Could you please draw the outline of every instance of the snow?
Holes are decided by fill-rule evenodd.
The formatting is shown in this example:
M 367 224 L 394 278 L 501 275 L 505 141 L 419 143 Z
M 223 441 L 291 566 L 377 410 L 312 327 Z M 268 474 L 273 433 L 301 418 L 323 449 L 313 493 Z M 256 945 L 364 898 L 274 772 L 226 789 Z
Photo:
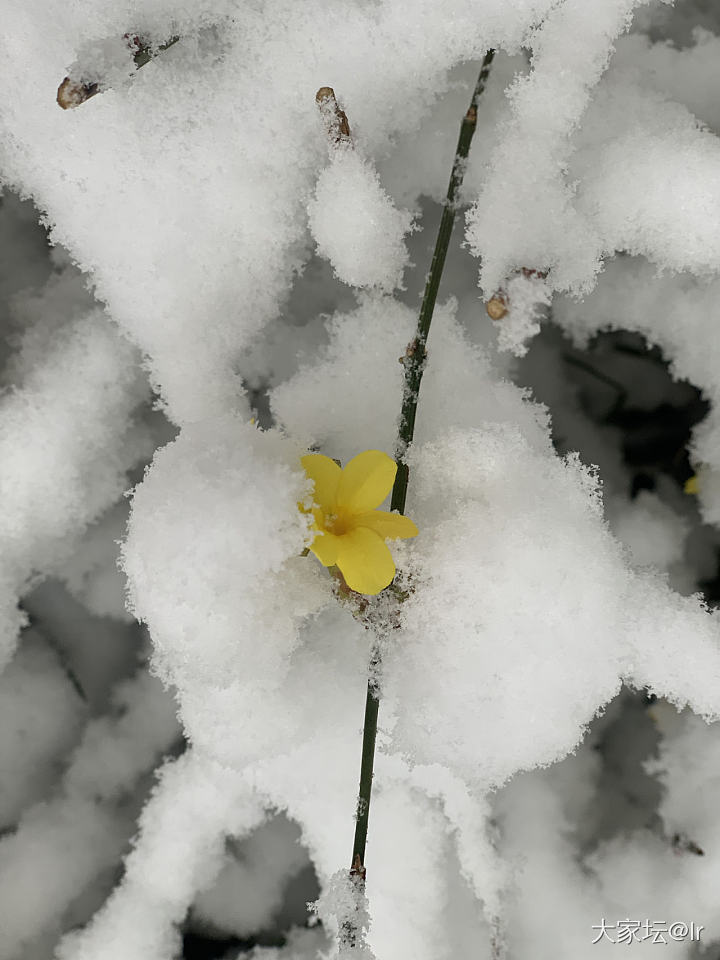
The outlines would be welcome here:
M 86 890 L 103 883 L 102 876 L 125 850 L 134 827 L 131 809 L 117 803 L 119 797 L 132 797 L 142 775 L 152 768 L 178 735 L 172 704 L 162 693 L 157 682 L 144 671 L 117 689 L 113 709 L 121 715 L 99 717 L 88 723 L 57 788 L 46 799 L 28 805 L 12 833 L 0 838 L 0 956 L 9 960 L 18 955 L 18 950 L 46 929 L 56 929 L 71 905 Z
M 411 227 L 411 217 L 407 212 L 396 209 L 381 185 L 376 172 L 350 147 L 341 145 L 333 149 L 329 165 L 320 173 L 314 196 L 308 209 L 310 230 L 317 243 L 318 254 L 329 259 L 339 279 L 354 287 L 376 287 L 390 291 L 401 284 L 403 270 L 407 263 L 407 252 L 402 238 Z
M 212 887 L 203 891 L 196 897 L 193 909 L 195 916 L 205 925 L 218 932 L 229 933 L 241 938 L 250 936 L 261 926 L 271 927 L 273 918 L 282 909 L 286 883 L 309 865 L 307 854 L 299 841 L 298 827 L 281 815 L 263 824 L 243 842 L 226 846 L 224 864 Z
M 4 779 L 0 796 L 0 821 L 5 829 L 14 824 L 24 808 L 40 799 L 52 782 L 58 757 L 64 757 L 75 744 L 81 730 L 84 717 L 84 706 L 53 651 L 36 631 L 28 632 L 22 647 L 0 678 L 0 707 L 2 738 L 0 745 L 0 761 L 5 769 L 13 769 L 13 777 Z M 37 702 L 46 705 L 44 710 L 37 710 Z
M 0 604 L 0 960 L 172 960 L 188 931 L 224 939 L 218 949 L 267 960 L 585 958 L 611 949 L 591 941 L 602 916 L 703 923 L 705 947 L 720 939 L 717 792 L 720 704 L 720 616 L 716 607 L 720 540 L 719 149 L 720 18 L 699 0 L 681 0 L 673 10 L 638 0 L 408 0 L 230 3 L 5 0 L 0 70 Z M 311 553 L 310 485 L 299 459 L 310 450 L 345 463 L 364 449 L 396 453 L 405 371 L 459 130 L 482 57 L 495 48 L 428 342 L 404 507 L 420 534 L 391 544 L 399 587 L 355 610 Z M 349 876 L 367 677 L 372 652 L 381 704 L 364 883 Z M 61 111 L 55 95 L 64 77 L 98 86 L 87 102 Z M 330 83 L 350 126 L 341 131 L 315 94 Z M 136 70 L 136 42 L 158 47 L 180 39 Z M 317 905 L 295 917 L 285 904 L 290 892 Z M 690 941 L 668 944 L 668 957 L 693 956 Z M 689 474 L 698 474 L 697 497 L 682 492 Z
M 490 296 L 513 270 L 522 267 L 538 270 L 552 269 L 551 282 L 556 289 L 581 289 L 589 285 L 600 268 L 601 243 L 593 224 L 582 217 L 573 204 L 573 190 L 563 174 L 572 149 L 570 137 L 581 121 L 589 101 L 589 90 L 596 85 L 608 63 L 616 37 L 625 29 L 637 0 L 568 0 L 550 13 L 532 36 L 533 70 L 528 77 L 519 76 L 508 92 L 511 113 L 499 126 L 489 175 L 473 208 L 468 215 L 468 240 L 475 254 L 482 257 L 481 284 Z
M 0 400 L 0 496 L 5 506 L 0 520 L 3 554 L 0 566 L 1 606 L 9 611 L 34 574 L 51 572 L 71 550 L 74 539 L 120 496 L 127 483 L 127 471 L 152 449 L 144 425 L 133 422 L 133 412 L 147 398 L 147 387 L 132 347 L 105 321 L 99 308 L 89 305 L 81 276 L 68 268 L 50 278 L 39 294 L 18 296 L 15 302 L 16 317 L 23 330 L 17 337 L 17 349 L 5 370 L 6 389 Z M 4 617 L 0 639 L 0 661 L 6 662 L 16 643 L 18 616 Z

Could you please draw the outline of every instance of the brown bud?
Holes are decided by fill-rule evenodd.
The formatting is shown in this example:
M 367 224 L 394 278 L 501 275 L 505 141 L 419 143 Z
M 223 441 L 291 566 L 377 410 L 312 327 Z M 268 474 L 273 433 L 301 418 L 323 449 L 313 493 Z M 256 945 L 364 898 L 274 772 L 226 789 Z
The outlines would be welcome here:
M 353 859 L 352 866 L 350 870 L 350 877 L 359 877 L 361 881 L 365 881 L 366 877 L 366 869 L 362 863 L 359 854 L 356 853 Z
M 333 88 L 329 87 L 321 87 L 316 93 L 316 100 L 327 126 L 329 136 L 335 143 L 346 142 L 351 142 L 351 137 L 348 119 L 345 113 L 338 105 Z
M 486 310 L 489 317 L 495 321 L 499 320 L 506 316 L 508 312 L 508 305 L 506 296 L 502 293 L 497 293 L 486 303 Z
M 74 80 L 67 76 L 59 86 L 56 98 L 58 104 L 63 110 L 73 109 L 80 105 L 93 96 L 98 93 L 99 87 L 98 83 L 88 83 Z

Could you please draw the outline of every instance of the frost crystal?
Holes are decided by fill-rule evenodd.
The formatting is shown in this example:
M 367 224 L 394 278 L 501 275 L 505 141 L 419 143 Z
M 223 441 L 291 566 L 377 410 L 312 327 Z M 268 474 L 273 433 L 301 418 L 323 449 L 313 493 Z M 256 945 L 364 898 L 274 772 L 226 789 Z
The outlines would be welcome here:
M 351 876 L 348 870 L 339 871 L 329 880 L 319 901 L 312 905 L 313 910 L 325 926 L 335 933 L 335 948 L 327 956 L 328 960 L 377 960 L 366 942 L 366 935 L 370 925 L 368 909 L 368 901 L 365 895 L 363 882 L 359 876 Z

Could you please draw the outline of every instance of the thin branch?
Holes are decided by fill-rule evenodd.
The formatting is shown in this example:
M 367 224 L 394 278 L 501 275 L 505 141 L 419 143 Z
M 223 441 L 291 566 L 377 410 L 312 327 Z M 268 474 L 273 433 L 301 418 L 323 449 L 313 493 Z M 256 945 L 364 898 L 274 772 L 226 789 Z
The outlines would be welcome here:
M 476 127 L 478 103 L 485 87 L 495 50 L 489 50 L 485 55 L 470 106 L 462 122 L 446 199 L 439 227 L 432 261 L 419 314 L 416 333 L 403 358 L 405 378 L 401 417 L 395 458 L 398 468 L 391 498 L 391 509 L 404 513 L 407 492 L 408 468 L 404 460 L 407 450 L 413 439 L 419 391 L 426 360 L 426 344 L 457 210 L 458 196 L 462 186 L 468 154 Z M 363 735 L 360 783 L 350 876 L 365 878 L 365 858 L 376 742 L 379 699 L 375 678 L 379 662 L 379 652 L 376 645 L 372 655 L 367 691 Z

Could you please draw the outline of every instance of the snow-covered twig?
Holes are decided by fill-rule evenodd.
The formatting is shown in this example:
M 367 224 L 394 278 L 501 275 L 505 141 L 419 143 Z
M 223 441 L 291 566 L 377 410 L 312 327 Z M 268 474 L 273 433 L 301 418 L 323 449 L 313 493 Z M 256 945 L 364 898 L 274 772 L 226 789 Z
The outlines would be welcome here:
M 75 71 L 71 70 L 69 75 L 65 77 L 58 88 L 56 99 L 59 106 L 64 110 L 76 108 L 103 90 L 104 86 L 103 82 L 106 78 L 92 78 L 82 75 L 74 76 Z M 176 43 L 180 39 L 177 35 L 154 48 L 148 41 L 133 34 L 129 33 L 122 37 L 124 44 L 132 54 L 132 59 L 136 70 L 146 65 L 150 60 Z

